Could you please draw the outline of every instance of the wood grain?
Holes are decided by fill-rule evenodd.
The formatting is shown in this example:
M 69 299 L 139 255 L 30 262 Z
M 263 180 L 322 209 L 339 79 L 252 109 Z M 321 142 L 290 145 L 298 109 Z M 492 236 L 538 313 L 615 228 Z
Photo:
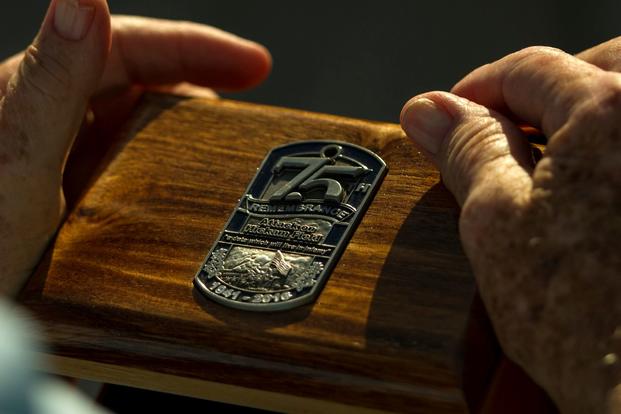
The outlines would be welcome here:
M 460 247 L 457 231 L 458 207 L 440 182 L 438 175 L 397 126 L 221 100 L 196 100 L 151 94 L 144 101 L 112 152 L 104 159 L 105 168 L 91 167 L 97 174 L 80 178 L 92 184 L 72 211 L 31 281 L 22 292 L 21 300 L 45 326 L 51 354 L 63 361 L 75 361 L 57 369 L 64 374 L 214 399 L 209 384 L 219 383 L 235 390 L 249 389 L 292 398 L 271 407 L 293 412 L 320 412 L 321 402 L 398 412 L 423 413 L 465 412 L 466 404 L 461 388 L 461 349 L 475 283 Z M 379 154 L 388 163 L 389 174 L 316 303 L 283 313 L 257 314 L 226 308 L 205 299 L 193 289 L 192 278 L 265 154 L 274 146 L 305 139 L 341 140 L 361 145 Z M 246 402 L 241 391 L 224 393 L 223 401 Z M 170 378 L 193 383 L 187 392 Z M 303 411 L 298 404 L 309 399 L 318 402 Z M 114 375 L 102 367 L 119 367 Z M 131 372 L 148 372 L 138 380 Z

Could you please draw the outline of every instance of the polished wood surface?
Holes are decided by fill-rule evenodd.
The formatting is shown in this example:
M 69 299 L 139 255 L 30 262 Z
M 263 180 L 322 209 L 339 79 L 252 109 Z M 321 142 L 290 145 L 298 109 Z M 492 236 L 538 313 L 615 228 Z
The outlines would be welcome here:
M 74 208 L 20 299 L 44 325 L 54 360 L 51 369 L 63 374 L 291 412 L 330 412 L 337 407 L 357 407 L 375 410 L 416 413 L 453 413 L 467 410 L 461 386 L 462 346 L 475 284 L 459 242 L 457 230 L 458 208 L 434 169 L 403 134 L 398 126 L 221 100 L 204 100 L 155 95 L 146 97 L 112 153 L 103 160 L 103 167 L 89 166 L 98 174 L 81 178 L 91 184 Z M 266 153 L 274 146 L 305 139 L 341 140 L 361 145 L 379 154 L 387 162 L 390 172 L 315 304 L 280 313 L 257 314 L 227 308 L 205 299 L 193 289 L 191 280 Z

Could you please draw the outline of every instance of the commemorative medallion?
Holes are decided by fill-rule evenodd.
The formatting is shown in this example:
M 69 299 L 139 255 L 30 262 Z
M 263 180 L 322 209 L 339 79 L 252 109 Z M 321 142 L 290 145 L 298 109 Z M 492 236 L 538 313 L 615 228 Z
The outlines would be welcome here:
M 386 165 L 381 158 L 367 149 L 349 143 L 329 141 L 303 141 L 275 148 L 266 157 L 193 280 L 196 288 L 209 298 L 227 306 L 252 311 L 274 311 L 288 309 L 311 302 L 318 296 L 377 191 L 387 171 Z

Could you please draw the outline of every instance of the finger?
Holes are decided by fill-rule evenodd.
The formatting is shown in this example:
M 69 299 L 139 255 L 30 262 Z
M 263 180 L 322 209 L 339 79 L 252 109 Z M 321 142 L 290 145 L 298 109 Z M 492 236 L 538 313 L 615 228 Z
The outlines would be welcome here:
M 576 57 L 592 64 L 604 70 L 610 71 L 621 72 L 621 36 L 607 41 L 577 54 Z
M 478 192 L 498 192 L 498 198 L 502 196 L 512 202 L 520 202 L 520 197 L 527 193 L 531 185 L 530 175 L 533 165 L 530 147 L 519 128 L 499 114 L 467 100 L 445 92 L 432 92 L 414 97 L 405 105 L 401 115 L 401 125 L 406 133 L 426 154 L 438 167 L 442 175 L 444 183 L 455 196 L 460 205 L 464 206 L 470 196 Z
M 454 87 L 452 92 L 484 106 L 489 107 L 505 114 L 511 114 L 531 125 L 540 129 L 546 136 L 552 136 L 567 120 L 572 114 L 591 105 L 596 105 L 612 98 L 621 90 L 621 83 L 619 75 L 608 72 L 559 50 L 542 47 L 531 47 L 515 53 L 477 69 L 467 76 Z
M 149 91 L 171 94 L 191 98 L 201 98 L 212 99 L 220 97 L 213 89 L 185 82 L 169 85 L 160 85 L 148 88 Z
M 5 143 L 10 142 L 15 156 L 43 162 L 48 166 L 54 165 L 62 168 L 66 155 L 83 119 L 89 97 L 99 84 L 109 48 L 110 34 L 110 18 L 106 0 L 52 0 L 46 16 L 39 33 L 33 43 L 27 50 L 18 70 L 10 80 L 2 103 L 0 128 L 3 135 L 7 136 Z
M 0 101 L 0 154 L 7 174 L 0 174 L 2 193 L 11 195 L 0 203 L 0 215 L 5 226 L 2 230 L 3 236 L 0 241 L 0 251 L 8 253 L 0 256 L 1 280 L 0 291 L 15 292 L 30 273 L 62 218 L 63 202 L 60 189 L 63 165 L 68 151 L 84 116 L 89 96 L 98 85 L 109 48 L 110 32 L 110 19 L 106 0 L 52 0 L 41 28 L 32 45 L 27 49 L 16 73 L 11 77 L 5 94 Z
M 247 88 L 257 84 L 264 80 L 271 70 L 271 58 L 268 51 L 262 46 L 211 27 L 189 22 L 177 22 L 147 18 L 124 16 L 115 16 L 113 20 L 113 44 L 109 63 L 104 74 L 100 90 L 123 87 L 135 83 L 143 85 L 173 84 L 183 82 L 224 90 L 234 90 Z

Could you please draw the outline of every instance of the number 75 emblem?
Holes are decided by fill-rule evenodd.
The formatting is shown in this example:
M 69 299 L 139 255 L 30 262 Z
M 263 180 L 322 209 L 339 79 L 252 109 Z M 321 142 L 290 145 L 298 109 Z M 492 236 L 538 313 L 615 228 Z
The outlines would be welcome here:
M 275 148 L 268 154 L 197 273 L 194 281 L 197 289 L 208 297 L 224 305 L 246 310 L 265 311 L 283 310 L 308 303 L 317 297 L 375 194 L 387 171 L 386 165 L 380 157 L 368 150 L 353 144 L 327 141 L 303 141 Z

